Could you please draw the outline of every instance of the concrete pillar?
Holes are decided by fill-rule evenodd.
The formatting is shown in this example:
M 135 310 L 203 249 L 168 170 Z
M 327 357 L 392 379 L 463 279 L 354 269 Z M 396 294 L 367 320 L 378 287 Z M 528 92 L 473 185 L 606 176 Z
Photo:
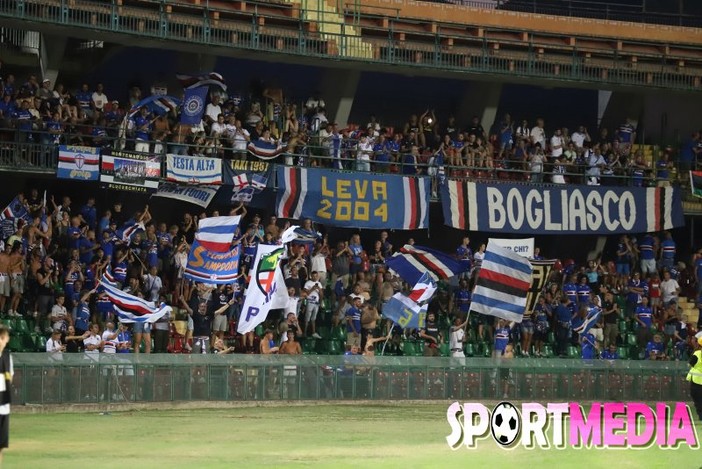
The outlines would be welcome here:
M 598 103 L 598 118 L 600 125 L 600 129 L 606 127 L 610 132 L 610 136 L 628 118 L 636 125 L 644 112 L 645 104 L 645 95 L 641 93 L 615 91 L 613 92 L 599 92 Z M 641 128 L 637 128 L 638 140 L 641 136 Z M 607 94 L 610 94 L 607 100 Z
M 41 39 L 40 58 L 42 79 L 47 79 L 51 80 L 52 85 L 55 85 L 58 79 L 59 70 L 64 58 L 67 41 L 66 37 L 43 34 Z
M 502 83 L 474 82 L 466 82 L 466 89 L 460 101 L 458 112 L 455 117 L 458 124 L 462 126 L 467 126 L 470 122 L 473 116 L 478 116 L 482 125 L 487 133 L 489 132 L 496 119 L 502 90 Z
M 347 125 L 353 104 L 360 76 L 360 71 L 356 70 L 330 69 L 325 71 L 320 81 L 319 89 L 320 95 L 326 104 L 327 118 L 331 121 L 338 123 L 340 128 L 344 128 Z

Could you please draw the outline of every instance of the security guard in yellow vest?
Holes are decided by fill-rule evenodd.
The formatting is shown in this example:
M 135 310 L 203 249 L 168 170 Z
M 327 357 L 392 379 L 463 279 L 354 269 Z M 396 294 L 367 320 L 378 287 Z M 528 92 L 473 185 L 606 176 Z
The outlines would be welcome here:
M 690 358 L 689 363 L 691 367 L 686 379 L 691 383 L 690 393 L 698 415 L 698 419 L 702 420 L 702 336 L 698 340 L 699 346 Z

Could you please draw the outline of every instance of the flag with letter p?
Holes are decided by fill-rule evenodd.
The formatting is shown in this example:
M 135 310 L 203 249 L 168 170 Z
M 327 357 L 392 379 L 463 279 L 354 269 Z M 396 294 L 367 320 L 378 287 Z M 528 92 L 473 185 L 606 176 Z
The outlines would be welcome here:
M 489 242 L 480 269 L 472 297 L 471 310 L 487 315 L 501 318 L 510 321 L 521 323 L 525 311 L 527 294 L 532 282 L 532 267 L 529 261 L 525 258 L 508 249 L 501 247 L 493 242 Z
M 285 248 L 281 246 L 259 244 L 257 250 L 253 265 L 250 271 L 250 277 L 249 284 L 245 293 L 245 299 L 237 328 L 238 333 L 243 334 L 254 330 L 256 326 L 264 322 L 271 309 L 283 308 L 287 305 L 289 298 L 283 276 L 279 267 L 281 258 L 285 252 Z
M 196 125 L 200 123 L 205 110 L 205 101 L 208 91 L 208 86 L 202 86 L 195 88 L 185 88 L 183 105 L 181 115 L 181 123 L 185 125 Z
M 396 293 L 383 305 L 382 314 L 386 318 L 390 319 L 404 329 L 419 329 L 425 327 L 425 322 L 427 310 L 427 305 L 420 306 L 409 298 L 401 293 Z

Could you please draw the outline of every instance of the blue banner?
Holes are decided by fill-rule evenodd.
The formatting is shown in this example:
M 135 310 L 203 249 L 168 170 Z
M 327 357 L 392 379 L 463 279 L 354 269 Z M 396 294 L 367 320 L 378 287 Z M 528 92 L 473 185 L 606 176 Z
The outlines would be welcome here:
M 445 224 L 462 230 L 522 234 L 608 234 L 656 232 L 684 226 L 684 221 L 680 189 L 673 187 L 652 187 L 554 186 L 501 183 L 483 183 L 461 180 L 449 180 L 442 187 L 441 195 Z
M 235 282 L 238 275 L 238 269 L 240 253 L 239 245 L 231 251 L 225 252 L 214 252 L 206 249 L 195 239 L 188 256 L 187 265 L 184 273 L 184 277 L 194 281 L 213 284 L 231 284 Z
M 254 160 L 250 161 L 244 160 L 232 160 L 229 165 L 224 163 L 222 183 L 225 187 L 219 192 L 216 202 L 223 204 L 237 204 L 242 202 L 252 207 L 269 210 L 273 203 L 272 192 L 265 189 L 273 187 L 273 164 L 266 161 Z
M 181 123 L 187 125 L 196 125 L 200 123 L 203 114 L 205 110 L 205 101 L 208 91 L 208 86 L 202 86 L 195 88 L 186 88 L 184 91 L 184 98 L 181 116 Z
M 332 226 L 377 229 L 401 229 L 408 230 L 428 228 L 429 218 L 428 213 L 430 189 L 430 179 L 425 177 L 413 177 L 394 175 L 368 174 L 356 172 L 352 174 L 323 169 L 291 167 L 278 167 L 277 172 L 278 191 L 276 204 L 278 217 L 295 219 L 306 218 Z

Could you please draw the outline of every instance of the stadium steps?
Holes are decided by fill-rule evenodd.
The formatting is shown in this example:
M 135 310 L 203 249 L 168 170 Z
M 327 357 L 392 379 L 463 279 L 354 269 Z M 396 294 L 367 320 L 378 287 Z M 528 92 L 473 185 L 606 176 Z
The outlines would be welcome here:
M 304 18 L 311 23 L 316 24 L 322 39 L 336 44 L 340 56 L 369 59 L 373 58 L 373 45 L 363 40 L 360 29 L 347 23 L 342 13 L 338 11 L 337 6 L 325 0 L 306 0 L 301 6 Z M 289 3 L 299 3 L 299 0 L 285 0 Z
M 696 306 L 695 302 L 685 297 L 679 297 L 678 307 L 682 309 L 683 313 L 683 320 L 688 323 L 697 323 L 699 319 L 699 310 Z

